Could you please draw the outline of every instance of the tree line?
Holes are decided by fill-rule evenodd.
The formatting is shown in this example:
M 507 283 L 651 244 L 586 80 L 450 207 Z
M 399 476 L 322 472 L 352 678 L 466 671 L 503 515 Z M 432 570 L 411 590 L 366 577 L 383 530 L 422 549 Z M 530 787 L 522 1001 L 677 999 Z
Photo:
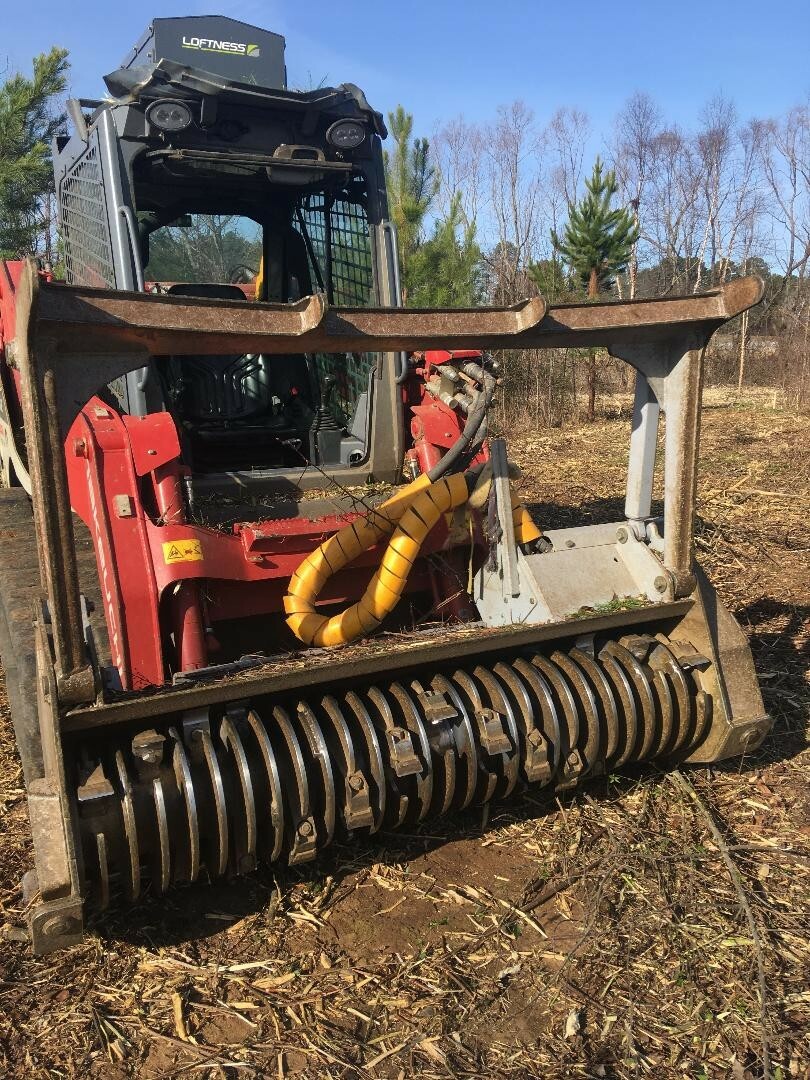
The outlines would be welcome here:
M 463 302 L 513 303 L 536 290 L 555 302 L 600 295 L 627 299 L 698 292 L 745 274 L 758 273 L 765 281 L 765 301 L 736 322 L 717 347 L 709 373 L 722 382 L 752 380 L 781 386 L 802 402 L 810 398 L 810 282 L 810 101 L 800 102 L 778 117 L 741 119 L 732 100 L 720 95 L 708 101 L 689 128 L 669 122 L 660 106 L 648 94 L 637 92 L 624 104 L 607 132 L 594 132 L 585 111 L 563 106 L 545 122 L 520 100 L 498 108 L 490 123 L 472 123 L 461 116 L 437 128 L 429 140 L 411 138 L 410 118 L 400 109 L 389 117 L 399 171 L 410 160 L 413 182 L 391 185 L 393 217 L 397 220 L 397 190 L 417 192 L 403 209 L 405 278 L 413 297 L 430 297 L 435 284 L 425 275 L 423 250 L 441 236 L 454 248 L 459 277 L 448 286 L 449 260 L 444 267 L 444 292 L 463 296 Z M 579 395 L 577 367 L 551 356 L 534 358 L 534 365 L 510 365 L 514 402 L 532 401 L 532 412 L 554 423 Z M 615 216 L 605 235 L 617 248 L 595 282 L 578 264 L 588 241 L 586 216 L 595 183 L 601 192 L 603 217 Z M 593 409 L 592 355 L 586 365 L 587 413 Z M 598 145 L 605 165 L 589 156 Z

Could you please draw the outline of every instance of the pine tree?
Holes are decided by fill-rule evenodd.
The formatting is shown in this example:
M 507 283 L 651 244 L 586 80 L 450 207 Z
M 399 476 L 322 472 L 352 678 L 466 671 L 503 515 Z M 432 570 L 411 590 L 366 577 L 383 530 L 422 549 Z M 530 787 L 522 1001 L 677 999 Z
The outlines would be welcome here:
M 409 270 L 411 285 L 409 299 L 415 307 L 471 307 L 480 301 L 483 291 L 481 251 L 476 241 L 476 223 L 465 222 L 461 208 L 461 194 L 456 192 L 445 216 L 436 221 L 430 238 L 418 244 L 412 252 Z
M 587 290 L 589 298 L 594 299 L 612 287 L 617 274 L 626 268 L 631 257 L 633 246 L 638 238 L 638 228 L 631 212 L 623 207 L 611 208 L 611 202 L 618 190 L 615 172 L 609 171 L 603 176 L 601 159 L 597 158 L 591 178 L 586 183 L 586 194 L 578 205 L 569 205 L 569 217 L 562 240 L 552 231 L 551 238 L 556 249 Z
M 446 213 L 432 222 L 432 231 L 426 236 L 426 225 L 439 189 L 438 172 L 432 161 L 429 142 L 424 138 L 413 138 L 413 118 L 401 105 L 387 117 L 395 146 L 393 152 L 384 156 L 390 217 L 397 227 L 404 299 L 413 306 L 432 307 L 461 307 L 474 305 L 481 296 L 481 253 L 477 243 L 475 222 L 466 221 L 461 209 L 460 194 L 452 199 Z
M 427 138 L 412 138 L 413 116 L 405 112 L 403 105 L 398 105 L 395 111 L 388 115 L 389 128 L 395 145 L 392 154 L 385 153 L 385 165 L 390 217 L 396 226 L 403 273 L 403 284 L 407 296 L 411 291 L 410 269 L 412 257 L 421 240 L 424 222 L 438 191 L 438 177 L 430 159 L 430 150 Z
M 14 257 L 34 252 L 47 215 L 42 213 L 43 202 L 52 190 L 50 147 L 51 140 L 63 123 L 63 116 L 54 114 L 53 101 L 66 91 L 68 64 L 66 50 L 54 48 L 48 53 L 37 56 L 33 62 L 33 75 L 30 79 L 20 74 L 12 75 L 0 88 L 0 257 Z
M 569 205 L 569 218 L 562 239 L 552 230 L 551 237 L 554 247 L 585 289 L 590 300 L 611 289 L 617 275 L 627 267 L 639 234 L 637 225 L 631 212 L 625 207 L 610 208 L 618 189 L 615 173 L 610 171 L 603 175 L 601 159 L 597 158 L 591 177 L 586 183 L 586 194 L 578 205 Z M 587 420 L 594 421 L 595 409 L 597 376 L 596 353 L 590 350 L 587 360 L 588 400 Z

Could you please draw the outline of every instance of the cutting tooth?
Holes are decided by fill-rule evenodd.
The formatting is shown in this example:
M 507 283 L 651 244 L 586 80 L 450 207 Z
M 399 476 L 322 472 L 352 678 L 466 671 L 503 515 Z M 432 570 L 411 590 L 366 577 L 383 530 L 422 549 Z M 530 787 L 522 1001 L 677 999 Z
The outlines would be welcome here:
M 651 754 L 651 758 L 659 758 L 671 752 L 676 720 L 676 713 L 672 690 L 664 673 L 658 670 L 651 669 L 651 684 L 654 692 L 657 714 L 657 726 L 659 733 L 659 739 Z
M 701 689 L 696 691 L 695 700 L 695 730 L 689 748 L 691 752 L 700 745 L 708 731 L 712 716 L 713 702 L 711 696 Z
M 561 756 L 562 761 L 557 784 L 563 789 L 572 786 L 584 772 L 585 764 L 578 748 L 580 729 L 579 715 L 574 697 L 570 685 L 560 669 L 545 656 L 533 655 L 530 662 L 542 673 L 551 689 L 555 705 L 564 722 L 559 727 L 562 738 Z
M 120 797 L 126 847 L 128 855 L 128 899 L 135 901 L 140 895 L 141 887 L 140 858 L 137 827 L 134 808 L 132 787 L 127 771 L 122 751 L 118 749 L 115 753 L 115 761 L 117 776 L 120 787 Z
M 165 795 L 161 778 L 157 776 L 152 782 L 152 790 L 157 827 L 158 851 L 158 874 L 153 882 L 158 887 L 160 894 L 164 894 L 171 884 L 171 861 L 168 816 L 166 810 L 166 804 Z
M 525 683 L 511 666 L 499 661 L 493 670 L 510 702 L 518 728 L 524 782 L 545 784 L 550 780 L 553 768 L 549 741 L 538 724 L 540 715 L 533 706 L 532 700 Z
M 600 665 L 613 691 L 619 716 L 621 737 L 613 759 L 606 763 L 617 769 L 633 759 L 633 754 L 638 737 L 639 718 L 631 683 L 623 667 L 606 648 L 602 648 L 598 657 Z
M 241 799 L 242 815 L 239 824 L 232 815 L 232 823 L 234 843 L 234 871 L 239 874 L 246 874 L 252 872 L 256 865 L 257 835 L 257 818 L 253 784 L 247 758 L 238 727 L 239 721 L 237 715 L 225 714 L 220 723 L 219 734 L 222 744 L 231 755 L 235 765 Z
M 383 753 L 380 742 L 368 711 L 356 693 L 350 691 L 345 696 L 345 715 L 357 752 L 363 756 L 368 775 L 371 779 L 369 794 L 369 799 L 373 816 L 373 823 L 369 829 L 372 834 L 380 829 L 385 819 L 387 800 L 386 774 Z
M 342 816 L 344 825 L 348 833 L 360 828 L 367 828 L 373 826 L 374 818 L 369 796 L 369 781 L 359 762 L 352 736 L 338 701 L 333 696 L 326 696 L 321 700 L 322 730 L 330 751 L 333 767 L 342 781 L 343 797 Z
M 288 863 L 293 865 L 314 859 L 317 849 L 317 835 L 311 808 L 309 785 L 300 745 L 287 712 L 280 706 L 274 706 L 273 711 L 273 732 L 277 735 L 276 758 L 278 762 L 282 788 L 289 809 L 287 838 L 288 844 Z
M 211 736 L 211 731 L 206 728 L 197 728 L 192 733 L 192 740 L 199 745 L 211 785 L 211 793 L 213 801 L 216 824 L 215 857 L 207 868 L 217 877 L 224 875 L 228 866 L 228 811 L 225 804 L 225 789 L 222 785 L 222 776 Z
M 640 719 L 640 738 L 632 754 L 632 759 L 636 761 L 646 761 L 658 739 L 655 704 L 650 680 L 642 665 L 633 653 L 619 642 L 611 641 L 606 644 L 603 651 L 613 657 L 623 668 L 632 688 L 639 711 Z
M 521 754 L 517 725 L 510 701 L 497 677 L 480 665 L 473 670 L 473 676 L 479 688 L 483 688 L 482 700 L 488 700 L 488 707 L 497 716 L 506 736 L 508 747 L 502 755 L 504 782 L 502 789 L 499 793 L 499 797 L 508 797 L 514 790 L 520 776 Z
M 595 693 L 578 664 L 568 656 L 558 650 L 551 655 L 551 661 L 559 667 L 566 678 L 577 703 L 580 722 L 579 726 L 580 730 L 578 748 L 583 761 L 583 774 L 591 774 L 603 765 L 602 749 L 606 740 L 602 736 L 602 727 Z
M 188 834 L 188 862 L 187 873 L 183 880 L 189 882 L 196 881 L 200 868 L 200 831 L 195 792 L 188 760 L 185 749 L 175 728 L 171 727 L 168 733 L 173 743 L 172 760 L 175 780 L 182 797 L 185 809 Z
M 104 833 L 100 831 L 95 834 L 97 859 L 99 871 L 98 905 L 100 910 L 105 910 L 109 907 L 110 897 L 110 884 L 106 837 Z
M 478 755 L 471 720 L 464 702 L 448 679 L 441 675 L 437 675 L 432 679 L 431 686 L 433 691 L 441 695 L 456 710 L 456 716 L 451 728 L 457 756 L 456 774 L 457 772 L 456 788 L 457 794 L 454 798 L 454 808 L 463 809 L 470 805 L 475 796 L 478 778 Z M 458 779 L 458 772 L 463 771 L 463 780 Z M 459 771 L 458 764 L 462 767 Z
M 396 710 L 398 721 L 404 724 L 408 731 L 420 766 L 419 770 L 412 774 L 415 787 L 415 797 L 411 805 L 415 811 L 413 821 L 423 821 L 430 810 L 433 796 L 433 772 L 431 760 L 431 751 L 426 732 L 417 709 L 407 690 L 397 682 L 390 684 L 388 692 Z
M 689 744 L 694 721 L 690 691 L 686 681 L 686 675 L 675 657 L 663 642 L 656 640 L 650 659 L 650 666 L 661 672 L 668 678 L 674 694 L 675 702 L 674 709 L 677 720 L 676 735 L 669 752 L 675 755 Z
M 457 670 L 451 677 L 450 681 L 457 695 L 462 701 L 472 726 L 478 769 L 477 782 L 473 801 L 477 803 L 486 803 L 494 797 L 500 784 L 503 773 L 499 766 L 499 760 L 502 754 L 508 751 L 507 739 L 495 716 L 490 714 L 493 710 L 485 710 L 476 686 L 468 674 Z
M 312 800 L 311 812 L 316 829 L 318 849 L 321 850 L 330 844 L 334 836 L 336 820 L 336 802 L 334 781 L 329 752 L 322 731 L 312 710 L 305 702 L 299 702 L 297 708 L 297 720 L 304 737 L 301 746 L 308 765 L 309 787 Z
M 408 781 L 410 777 L 421 771 L 422 765 L 415 753 L 410 732 L 395 720 L 389 701 L 378 687 L 369 687 L 363 693 L 368 712 L 385 752 L 384 758 L 387 788 L 386 811 L 386 826 L 398 827 L 405 821 L 413 797 L 412 792 L 414 785 Z
M 248 709 L 246 716 L 246 724 L 257 746 L 262 766 L 261 775 L 264 781 L 264 797 L 261 804 L 267 808 L 272 839 L 264 846 L 268 861 L 278 860 L 283 847 L 285 835 L 285 821 L 284 804 L 278 766 L 273 747 L 266 729 L 258 715 L 253 709 Z M 265 832 L 262 828 L 260 835 Z
M 214 812 L 215 834 L 212 838 L 213 844 L 213 855 L 211 859 L 206 859 L 206 867 L 211 875 L 221 877 L 226 873 L 229 849 L 228 830 L 228 820 L 222 775 L 206 719 L 202 721 L 195 720 L 188 733 L 191 756 L 203 765 L 207 774 Z
M 526 688 L 534 704 L 536 721 L 548 743 L 548 752 L 550 768 L 550 779 L 554 778 L 562 768 L 567 750 L 567 743 L 563 738 L 560 719 L 550 686 L 539 670 L 522 657 L 517 657 L 511 665 Z
M 456 761 L 458 752 L 453 727 L 458 718 L 458 711 L 445 695 L 432 689 L 426 689 L 418 679 L 411 682 L 410 689 L 422 717 L 430 752 L 431 767 L 435 774 L 433 800 L 430 810 L 434 814 L 440 816 L 446 813 L 453 804 L 456 786 Z
M 570 659 L 575 662 L 585 675 L 596 695 L 599 711 L 602 736 L 600 752 L 601 759 L 604 764 L 613 757 L 618 747 L 620 739 L 620 719 L 613 691 L 600 665 L 594 658 L 591 652 L 579 647 L 573 647 L 569 653 Z M 579 641 L 584 644 L 583 638 Z

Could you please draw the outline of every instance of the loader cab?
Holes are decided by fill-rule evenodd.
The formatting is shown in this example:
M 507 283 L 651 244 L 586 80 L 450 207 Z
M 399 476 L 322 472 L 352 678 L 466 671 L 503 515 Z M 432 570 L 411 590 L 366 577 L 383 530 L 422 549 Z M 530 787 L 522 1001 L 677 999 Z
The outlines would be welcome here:
M 330 305 L 356 307 L 400 304 L 394 236 L 387 215 L 381 144 L 386 129 L 361 92 L 351 84 L 302 93 L 285 89 L 282 39 L 229 19 L 201 19 L 156 21 L 121 69 L 106 78 L 112 101 L 73 103 L 74 136 L 57 142 L 54 162 L 68 282 L 222 301 L 293 303 L 320 292 Z M 201 487 L 274 484 L 294 473 L 297 487 L 323 486 L 323 472 L 351 484 L 397 477 L 402 459 L 402 425 L 397 380 L 403 358 L 378 354 L 256 355 L 238 356 L 152 357 L 149 366 L 106 389 L 116 407 L 132 415 L 170 411 L 179 431 L 184 460 Z M 204 57 L 211 70 L 188 66 L 201 62 L 195 42 L 234 47 L 245 41 L 267 62 L 261 70 L 249 67 L 246 57 L 220 53 Z

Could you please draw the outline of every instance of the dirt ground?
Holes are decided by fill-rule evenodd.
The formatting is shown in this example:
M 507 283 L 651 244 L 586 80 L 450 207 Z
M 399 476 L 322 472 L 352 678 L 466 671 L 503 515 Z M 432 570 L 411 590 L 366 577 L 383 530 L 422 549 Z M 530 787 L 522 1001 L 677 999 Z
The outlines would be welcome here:
M 697 552 L 716 586 L 749 635 L 774 733 L 754 757 L 668 776 L 653 770 L 602 779 L 559 802 L 536 794 L 364 845 L 337 848 L 312 867 L 186 891 L 94 924 L 85 944 L 47 959 L 32 959 L 25 943 L 0 941 L 0 1069 L 5 1077 L 147 1078 L 176 1077 L 606 1077 L 773 1078 L 810 1077 L 810 753 L 808 749 L 810 629 L 810 419 L 779 408 L 770 394 L 739 403 L 712 391 L 706 401 Z M 523 493 L 543 524 L 609 519 L 619 513 L 629 423 L 625 415 L 585 425 L 511 437 L 511 456 L 524 464 Z M 4 701 L 0 713 L 0 921 L 13 926 L 20 917 L 19 879 L 30 858 L 22 781 Z

